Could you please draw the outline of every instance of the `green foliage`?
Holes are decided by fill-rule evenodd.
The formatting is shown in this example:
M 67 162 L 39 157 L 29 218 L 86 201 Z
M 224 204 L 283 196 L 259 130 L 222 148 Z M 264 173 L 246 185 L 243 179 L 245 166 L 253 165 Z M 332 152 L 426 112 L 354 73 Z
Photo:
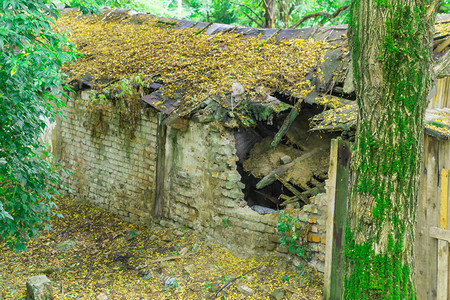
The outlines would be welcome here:
M 129 79 L 123 79 L 111 85 L 100 92 L 91 89 L 88 100 L 78 100 L 78 104 L 83 108 L 86 121 L 85 126 L 90 129 L 92 137 L 102 137 L 107 134 L 109 128 L 109 124 L 112 119 L 112 114 L 115 113 L 118 117 L 119 123 L 119 127 L 123 133 L 131 139 L 135 138 L 135 132 L 139 126 L 138 122 L 141 114 L 141 98 L 142 94 L 141 89 L 143 83 L 139 76 L 133 76 Z
M 261 27 L 264 22 L 264 8 L 263 1 L 247 0 L 224 1 L 218 0 L 184 0 L 182 4 L 182 11 L 181 18 L 205 22 L 213 22 L 243 26 L 256 27 Z M 71 7 L 80 8 L 84 13 L 89 12 L 98 12 L 98 8 L 102 7 L 123 8 L 129 8 L 140 11 L 145 11 L 161 17 L 165 17 L 178 18 L 178 2 L 174 0 L 154 0 L 150 1 L 142 0 L 64 0 L 63 3 Z M 298 0 L 291 1 L 285 0 L 277 0 L 277 10 L 275 14 L 275 26 L 281 28 L 289 27 L 304 16 L 313 13 L 321 11 L 331 13 L 341 6 L 349 4 L 350 0 L 341 0 L 337 1 L 327 0 L 306 0 L 302 1 Z M 315 19 L 311 19 L 302 24 L 302 27 L 307 27 L 316 26 L 320 24 L 340 24 L 348 22 L 348 11 L 345 11 L 332 21 L 322 17 Z
M 36 236 L 38 229 L 49 228 L 48 222 L 55 204 L 51 201 L 54 193 L 58 192 L 54 188 L 58 183 L 59 176 L 52 165 L 42 158 L 44 147 L 38 140 L 47 124 L 46 119 L 51 119 L 64 104 L 61 98 L 61 74 L 58 68 L 74 58 L 73 48 L 64 36 L 53 31 L 52 26 L 59 14 L 52 5 L 46 6 L 43 0 L 3 0 L 0 5 L 0 82 L 0 241 L 19 250 L 26 250 L 25 243 L 29 238 Z
M 109 123 L 111 120 L 111 116 L 112 104 L 107 98 L 105 94 L 100 94 L 94 91 L 91 91 L 89 98 L 85 103 L 84 116 L 86 120 L 85 126 L 89 128 L 93 137 L 101 137 L 102 135 L 106 135 L 109 129 Z
M 308 225 L 303 225 L 301 221 L 295 216 L 288 212 L 280 211 L 277 226 L 280 237 L 281 246 L 287 245 L 290 252 L 295 254 L 305 259 L 305 260 L 309 260 L 311 254 L 308 248 L 306 240 L 306 236 L 308 231 Z
M 223 218 L 222 220 L 222 224 L 223 223 L 225 228 L 227 228 L 229 225 L 229 218 Z
M 107 7 L 114 8 L 132 8 L 134 9 L 143 7 L 139 3 L 133 0 L 62 0 L 62 3 L 70 7 L 75 8 L 79 8 L 84 14 L 91 13 L 99 13 L 99 8 Z
M 197 0 L 189 0 L 187 4 L 187 13 L 191 14 L 187 17 L 194 20 L 209 22 L 214 22 L 228 24 L 233 24 L 239 21 L 238 20 L 236 14 L 235 5 L 228 1 L 212 0 L 201 1 Z
M 441 3 L 440 10 L 439 8 L 439 13 L 447 14 L 450 13 L 450 0 L 442 0 Z

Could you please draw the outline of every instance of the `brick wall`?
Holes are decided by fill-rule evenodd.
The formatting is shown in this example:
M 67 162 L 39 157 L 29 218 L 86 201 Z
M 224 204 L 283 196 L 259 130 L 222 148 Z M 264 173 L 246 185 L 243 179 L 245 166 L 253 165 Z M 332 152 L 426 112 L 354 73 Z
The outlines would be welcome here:
M 150 220 L 153 207 L 154 191 L 153 185 L 155 170 L 156 116 L 152 109 L 143 113 L 133 140 L 128 141 L 126 135 L 121 132 L 117 117 L 111 114 L 108 131 L 104 134 L 93 136 L 85 114 L 85 107 L 80 100 L 86 100 L 89 94 L 83 91 L 80 95 L 71 95 L 73 100 L 68 101 L 65 111 L 66 119 L 58 120 L 56 129 L 54 131 L 53 152 L 66 170 L 72 172 L 72 176 L 63 176 L 63 183 L 68 186 L 76 197 L 90 202 L 100 207 L 113 211 L 125 219 L 134 222 L 146 222 Z
M 212 125 L 190 121 L 185 131 L 169 127 L 167 131 L 163 201 L 163 218 L 157 221 L 164 226 L 187 226 L 240 254 L 252 255 L 275 251 L 282 257 L 294 257 L 289 255 L 286 246 L 280 246 L 277 225 L 278 214 L 261 215 L 249 208 L 243 198 L 241 177 L 236 168 L 236 159 L 235 140 L 232 130 L 219 129 Z M 66 118 L 58 122 L 53 144 L 54 152 L 64 167 L 74 175 L 63 177 L 63 182 L 71 189 L 75 196 L 116 213 L 127 221 L 147 223 L 151 221 L 155 195 L 156 137 L 157 127 L 156 114 L 151 108 L 143 112 L 135 138 L 131 140 L 120 130 L 117 117 L 111 114 L 107 133 L 94 137 L 87 121 L 82 100 L 89 96 L 84 92 L 67 103 Z M 324 193 L 311 199 L 311 204 L 292 212 L 309 228 L 308 241 L 313 254 L 309 264 L 322 272 L 324 267 L 326 207 L 327 199 Z
M 214 126 L 189 121 L 189 128 L 185 131 L 169 128 L 166 149 L 166 174 L 164 216 L 163 224 L 174 222 L 179 225 L 183 225 L 207 235 L 214 240 L 238 253 L 253 254 L 276 251 L 281 255 L 287 256 L 288 250 L 286 246 L 280 246 L 279 237 L 277 233 L 277 226 L 278 214 L 262 215 L 250 209 L 246 204 L 242 190 L 245 186 L 240 182 L 241 177 L 236 168 L 236 158 L 235 141 L 233 133 L 227 130 L 218 131 Z M 307 237 L 312 255 L 311 265 L 323 273 L 325 257 L 326 194 L 321 194 L 311 199 L 311 203 L 301 209 L 293 210 L 293 214 L 305 225 L 310 229 Z

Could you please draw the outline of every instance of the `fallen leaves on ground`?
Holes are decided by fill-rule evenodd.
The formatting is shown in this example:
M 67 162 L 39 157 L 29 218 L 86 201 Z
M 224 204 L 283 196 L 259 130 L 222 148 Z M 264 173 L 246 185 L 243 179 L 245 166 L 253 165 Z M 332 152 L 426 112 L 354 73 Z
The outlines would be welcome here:
M 312 270 L 306 268 L 296 269 L 274 255 L 244 259 L 234 256 L 228 251 L 185 228 L 162 228 L 158 225 L 140 226 L 123 221 L 111 213 L 67 198 L 57 200 L 59 211 L 65 217 L 52 220 L 52 231 L 42 231 L 40 237 L 29 242 L 27 252 L 16 253 L 0 244 L 0 299 L 26 299 L 25 281 L 28 277 L 44 274 L 52 281 L 55 299 L 269 299 L 269 294 L 277 290 L 283 294 L 285 299 L 322 299 L 321 284 L 321 276 Z

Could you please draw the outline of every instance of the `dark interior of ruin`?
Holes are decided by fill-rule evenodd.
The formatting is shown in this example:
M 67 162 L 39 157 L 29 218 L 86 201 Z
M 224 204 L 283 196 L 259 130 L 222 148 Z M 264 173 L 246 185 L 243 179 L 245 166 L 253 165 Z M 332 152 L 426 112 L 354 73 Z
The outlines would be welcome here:
M 271 125 L 266 122 L 260 122 L 253 128 L 240 129 L 235 132 L 236 147 L 238 159 L 237 168 L 245 185 L 244 193 L 247 205 L 257 211 L 262 207 L 277 210 L 282 209 L 289 205 L 296 207 L 300 207 L 308 203 L 310 197 L 325 191 L 325 182 L 328 170 L 330 145 L 331 139 L 336 137 L 340 133 L 323 133 L 310 131 L 310 118 L 324 110 L 322 106 L 303 103 L 299 114 L 278 145 L 272 148 L 271 143 L 286 117 L 288 112 L 275 115 Z M 266 209 L 263 213 L 268 213 L 273 212 Z

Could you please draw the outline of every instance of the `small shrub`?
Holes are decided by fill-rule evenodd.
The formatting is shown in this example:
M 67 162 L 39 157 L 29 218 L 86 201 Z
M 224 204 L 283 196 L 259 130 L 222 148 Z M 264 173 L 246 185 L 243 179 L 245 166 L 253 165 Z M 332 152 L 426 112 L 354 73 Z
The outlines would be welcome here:
M 298 218 L 287 212 L 280 211 L 277 227 L 278 227 L 278 233 L 280 237 L 281 246 L 287 245 L 289 252 L 294 253 L 306 260 L 310 260 L 310 251 L 307 242 L 306 237 L 309 230 L 309 225 L 304 225 Z

